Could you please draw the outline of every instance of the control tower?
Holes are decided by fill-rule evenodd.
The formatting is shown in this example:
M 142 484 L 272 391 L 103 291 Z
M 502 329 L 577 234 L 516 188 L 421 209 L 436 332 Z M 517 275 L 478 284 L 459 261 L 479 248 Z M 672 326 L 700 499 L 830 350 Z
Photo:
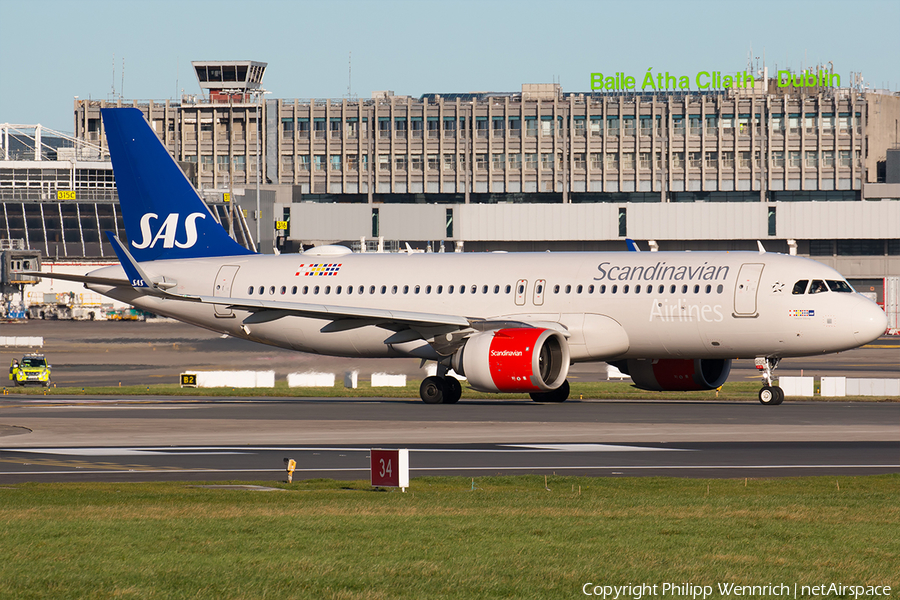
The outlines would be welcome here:
M 225 102 L 250 102 L 251 91 L 260 90 L 267 63 L 252 61 L 191 61 L 200 86 L 209 96 L 209 100 L 214 103 Z

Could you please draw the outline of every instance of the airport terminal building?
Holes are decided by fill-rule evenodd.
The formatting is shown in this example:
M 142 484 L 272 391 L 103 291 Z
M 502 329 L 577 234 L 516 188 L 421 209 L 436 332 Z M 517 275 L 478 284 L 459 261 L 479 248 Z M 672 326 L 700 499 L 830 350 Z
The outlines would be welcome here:
M 99 233 L 114 223 L 123 234 L 99 111 L 104 106 L 137 106 L 224 224 L 245 244 L 291 252 L 312 244 L 342 242 L 371 247 L 379 241 L 435 251 L 625 250 L 625 237 L 637 240 L 644 250 L 755 250 L 759 239 L 767 250 L 807 255 L 834 267 L 881 301 L 883 277 L 900 274 L 900 94 L 884 91 L 823 87 L 786 92 L 762 74 L 752 88 L 711 92 L 611 93 L 569 93 L 552 84 L 526 84 L 517 92 L 425 94 L 417 98 L 381 91 L 366 99 L 268 99 L 261 89 L 266 64 L 252 61 L 193 63 L 203 94 L 174 101 L 74 101 L 75 143 L 49 160 L 0 160 L 0 238 L 24 239 L 47 256 L 98 258 L 114 255 Z

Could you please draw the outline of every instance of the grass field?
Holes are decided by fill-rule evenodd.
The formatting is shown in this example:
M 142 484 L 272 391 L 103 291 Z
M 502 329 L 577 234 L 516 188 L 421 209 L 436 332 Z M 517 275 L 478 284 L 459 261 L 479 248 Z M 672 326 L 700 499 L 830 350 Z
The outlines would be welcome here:
M 742 585 L 799 584 L 891 585 L 893 598 L 900 589 L 900 508 L 897 503 L 900 476 L 888 476 L 759 480 L 617 479 L 549 477 L 529 476 L 501 478 L 415 478 L 407 492 L 371 490 L 367 482 L 350 483 L 319 480 L 280 485 L 285 491 L 268 492 L 203 488 L 183 483 L 42 484 L 0 485 L 0 598 L 581 598 L 583 584 L 612 585 L 683 583 L 714 586 L 725 581 Z
M 368 383 L 360 381 L 357 389 L 348 389 L 338 382 L 334 387 L 298 388 L 288 388 L 286 381 L 277 381 L 274 388 L 183 388 L 174 384 L 104 387 L 52 387 L 48 389 L 37 387 L 18 388 L 10 385 L 4 389 L 10 394 L 47 395 L 115 395 L 119 394 L 139 396 L 153 395 L 199 397 L 381 397 L 418 399 L 420 381 L 408 380 L 406 387 L 371 387 Z M 639 390 L 628 382 L 573 382 L 571 386 L 570 399 L 628 399 L 633 400 L 648 399 L 743 401 L 757 401 L 760 383 L 748 382 L 727 383 L 719 390 L 696 392 L 658 392 Z M 474 391 L 463 384 L 463 399 L 528 399 L 528 394 L 491 394 Z M 793 398 L 792 401 L 896 401 L 897 398 L 884 398 L 871 396 L 853 397 L 815 397 L 813 398 Z

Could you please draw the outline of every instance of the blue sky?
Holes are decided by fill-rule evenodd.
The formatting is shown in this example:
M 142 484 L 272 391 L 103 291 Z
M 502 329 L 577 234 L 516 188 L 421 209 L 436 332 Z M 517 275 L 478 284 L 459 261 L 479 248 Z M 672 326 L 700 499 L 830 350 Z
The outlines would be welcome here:
M 588 91 L 591 72 L 625 72 L 641 80 L 648 67 L 694 78 L 699 71 L 735 71 L 745 69 L 751 51 L 771 67 L 799 69 L 831 61 L 845 83 L 851 71 L 861 72 L 872 87 L 900 90 L 900 43 L 896 36 L 900 7 L 898 0 L 829 1 L 767 0 L 654 0 L 611 1 L 465 0 L 457 1 L 337 0 L 329 1 L 229 0 L 0 0 L 0 122 L 39 123 L 54 129 L 72 131 L 72 97 L 106 99 L 123 92 L 126 99 L 162 100 L 200 91 L 190 67 L 190 60 L 256 60 L 269 63 L 263 86 L 276 98 L 340 98 L 348 93 L 348 56 L 352 51 L 352 94 L 364 97 L 383 88 L 415 96 L 428 92 L 518 91 L 522 83 L 559 82 L 566 91 Z

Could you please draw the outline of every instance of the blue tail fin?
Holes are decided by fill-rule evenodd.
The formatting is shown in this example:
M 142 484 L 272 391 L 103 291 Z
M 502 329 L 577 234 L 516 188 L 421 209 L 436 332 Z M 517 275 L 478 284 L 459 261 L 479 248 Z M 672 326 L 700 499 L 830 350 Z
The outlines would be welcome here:
M 253 254 L 228 236 L 227 232 L 217 223 L 188 180 L 150 127 L 140 110 L 132 108 L 101 109 L 131 254 L 139 262 L 163 259 L 192 258 Z

